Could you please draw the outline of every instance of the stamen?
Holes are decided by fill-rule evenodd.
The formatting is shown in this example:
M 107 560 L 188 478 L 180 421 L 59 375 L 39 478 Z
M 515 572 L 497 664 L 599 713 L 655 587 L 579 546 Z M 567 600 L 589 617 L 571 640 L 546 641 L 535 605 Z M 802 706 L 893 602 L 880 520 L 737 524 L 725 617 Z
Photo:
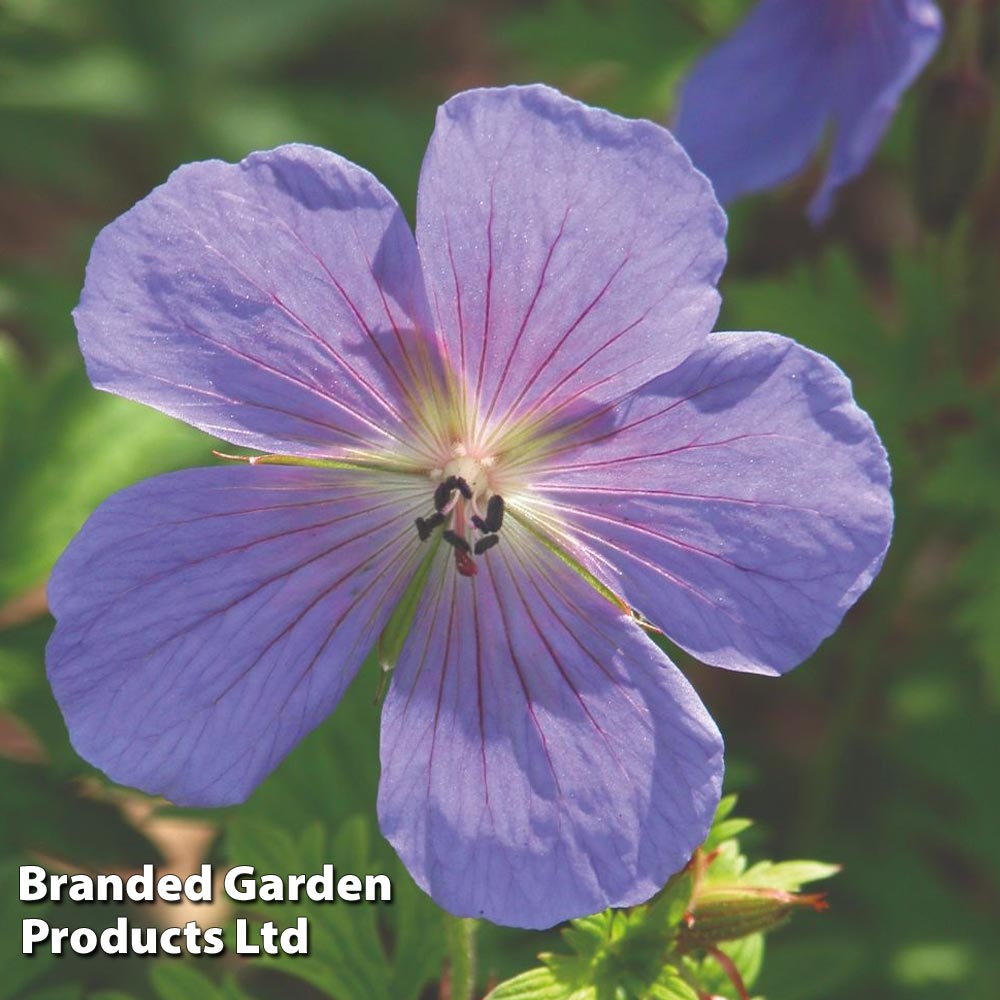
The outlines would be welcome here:
M 462 477 L 452 475 L 436 487 L 434 495 L 434 505 L 437 511 L 447 513 L 453 492 L 457 490 L 465 500 L 472 500 L 472 490 Z
M 470 552 L 471 548 L 468 542 L 465 538 L 460 536 L 450 529 L 446 529 L 443 533 L 444 540 L 460 551 L 466 553 Z
M 490 498 L 487 505 L 486 530 L 490 532 L 498 532 L 502 526 L 505 508 L 505 503 L 502 497 L 498 494 L 493 494 Z
M 451 495 L 452 490 L 449 484 L 450 480 L 438 484 L 435 490 L 434 495 L 434 506 L 436 511 L 441 513 L 447 505 Z
M 497 533 L 502 526 L 505 508 L 505 503 L 501 495 L 495 494 L 490 497 L 487 506 L 487 513 L 485 519 L 476 514 L 472 515 L 471 522 L 482 534 Z
M 463 477 L 455 476 L 451 476 L 445 481 L 451 490 L 457 489 L 466 500 L 471 500 L 473 495 L 471 489 Z
M 475 545 L 474 550 L 474 554 L 478 556 L 483 554 L 491 548 L 498 544 L 500 540 L 496 534 L 490 534 L 478 540 Z
M 420 540 L 425 541 L 429 538 L 433 530 L 445 521 L 445 515 L 439 511 L 437 511 L 426 519 L 418 517 L 415 522 Z
M 441 537 L 453 548 L 456 568 L 462 576 L 474 576 L 478 571 L 474 556 L 482 555 L 498 544 L 496 534 L 502 526 L 505 509 L 504 500 L 499 495 L 490 493 L 490 476 L 484 471 L 495 463 L 490 456 L 471 458 L 463 446 L 456 445 L 453 459 L 431 473 L 431 478 L 442 477 L 433 490 L 434 513 L 429 518 L 416 518 L 416 527 L 421 540 L 427 540 L 435 529 L 444 525 Z

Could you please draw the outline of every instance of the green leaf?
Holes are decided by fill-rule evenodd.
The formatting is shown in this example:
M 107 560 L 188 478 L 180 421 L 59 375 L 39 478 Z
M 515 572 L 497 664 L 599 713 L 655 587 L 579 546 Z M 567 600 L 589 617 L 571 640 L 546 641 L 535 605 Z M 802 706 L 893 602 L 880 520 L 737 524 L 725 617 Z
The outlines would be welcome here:
M 436 906 L 416 887 L 395 855 L 383 850 L 376 860 L 369 824 L 359 815 L 343 823 L 331 839 L 321 823 L 313 823 L 298 832 L 239 814 L 229 821 L 225 849 L 233 864 L 252 864 L 258 872 L 282 875 L 319 873 L 324 863 L 333 863 L 336 877 L 349 872 L 359 874 L 387 873 L 393 886 L 393 905 L 366 904 L 351 905 L 340 900 L 320 903 L 306 899 L 296 902 L 250 904 L 253 911 L 285 927 L 304 915 L 309 925 L 309 954 L 304 956 L 261 956 L 254 962 L 303 979 L 338 1000 L 416 1000 L 427 983 L 439 975 L 444 956 L 443 925 Z
M 792 891 L 798 891 L 803 884 L 832 877 L 842 870 L 840 866 L 813 861 L 793 861 L 777 862 L 763 861 L 754 865 L 743 874 L 739 881 L 743 884 Z
M 19 863 L 29 863 L 29 858 L 22 856 L 0 862 L 0 965 L 4 973 L 0 977 L 0 1000 L 13 1000 L 26 996 L 26 986 L 43 976 L 52 965 L 54 957 L 47 948 L 41 947 L 28 958 L 21 953 L 21 920 L 28 917 L 50 920 L 51 904 L 32 904 L 29 910 L 19 899 Z M 6 798 L 3 805 L 8 806 Z
M 692 987 L 670 966 L 666 966 L 663 972 L 649 990 L 643 1000 L 699 1000 L 698 995 Z
M 562 932 L 562 937 L 572 950 L 582 957 L 589 957 L 595 954 L 611 940 L 615 914 L 610 909 L 572 921 Z
M 0 603 L 43 582 L 59 554 L 96 506 L 111 493 L 147 476 L 211 458 L 212 440 L 189 427 L 129 401 L 93 390 L 80 368 L 75 368 L 44 379 L 10 418 L 19 431 L 8 439 L 1 455 L 6 474 L 4 503 L 0 508 Z
M 109 48 L 92 48 L 44 62 L 33 61 L 14 68 L 0 85 L 0 108 L 49 112 L 58 111 L 76 115 L 135 116 L 145 111 L 150 105 L 150 82 L 146 67 L 129 53 Z
M 733 818 L 714 825 L 703 846 L 703 850 L 710 851 L 725 841 L 733 839 L 753 825 L 753 820 L 741 818 Z
M 754 934 L 737 941 L 727 942 L 718 947 L 732 960 L 746 987 L 751 989 L 759 975 L 763 964 L 764 942 L 764 934 Z M 703 992 L 739 1000 L 734 987 L 720 964 L 709 954 L 697 961 L 691 961 L 688 966 Z
M 221 988 L 206 976 L 187 963 L 169 961 L 154 963 L 150 971 L 150 982 L 159 1000 L 227 1000 Z
M 730 793 L 721 797 L 713 819 L 712 830 L 714 831 L 716 827 L 729 817 L 734 809 L 738 801 L 738 795 L 734 793 Z
M 654 899 L 648 908 L 647 927 L 654 927 L 661 933 L 671 933 L 676 930 L 689 906 L 694 885 L 694 877 L 692 872 L 686 869 L 672 877 L 664 888 Z
M 753 821 L 745 818 L 731 816 L 739 797 L 732 793 L 722 797 L 716 811 L 710 831 L 702 847 L 703 851 L 710 852 L 727 840 L 734 838 L 753 825 Z
M 23 998 L 23 1000 L 80 1000 L 83 995 L 83 986 L 74 982 L 51 986 L 32 992 Z
M 27 388 L 25 375 L 20 354 L 13 342 L 0 332 L 0 455 L 3 455 L 7 437 L 12 435 L 15 414 L 19 408 L 24 406 L 25 396 Z M 0 300 L 0 309 L 4 304 Z
M 487 995 L 486 1000 L 597 1000 L 596 987 L 588 986 L 568 991 L 566 985 L 550 968 L 535 968 L 499 985 Z
M 586 91 L 586 99 L 626 114 L 662 120 L 667 116 L 674 88 L 684 64 L 692 59 L 709 39 L 698 19 L 688 16 L 682 5 L 651 0 L 638 0 L 616 5 L 613 18 L 602 5 L 580 0 L 557 0 L 545 4 L 525 5 L 501 27 L 501 39 L 520 62 L 528 59 L 534 74 L 573 92 Z
M 711 881 L 735 881 L 744 873 L 747 863 L 747 858 L 741 853 L 738 841 L 730 839 L 723 842 L 716 848 L 717 853 L 706 871 L 706 880 Z
M 4 789 L 4 808 L 16 811 L 19 822 L 0 824 L 0 854 L 30 850 L 96 868 L 111 866 L 129 867 L 162 860 L 159 851 L 126 819 L 115 805 L 89 796 L 77 784 L 62 780 L 45 767 L 0 758 L 0 786 Z

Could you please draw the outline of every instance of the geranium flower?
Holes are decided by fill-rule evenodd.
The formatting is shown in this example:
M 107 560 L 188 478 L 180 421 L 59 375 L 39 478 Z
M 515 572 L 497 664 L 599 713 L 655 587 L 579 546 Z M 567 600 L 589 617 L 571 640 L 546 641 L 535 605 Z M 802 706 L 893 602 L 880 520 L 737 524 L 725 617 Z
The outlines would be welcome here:
M 718 198 L 725 204 L 743 195 L 773 187 L 800 172 L 822 143 L 829 124 L 834 132 L 826 175 L 810 204 L 809 213 L 814 222 L 822 221 L 831 211 L 835 190 L 864 170 L 885 131 L 901 97 L 932 56 L 943 32 L 940 12 L 931 0 L 761 0 L 740 27 L 696 66 L 684 85 L 674 132 L 697 166 L 711 178 Z
M 442 107 L 421 174 L 415 240 L 392 196 L 366 171 L 325 150 L 293 144 L 237 163 L 190 164 L 98 235 L 75 320 L 93 384 L 156 407 L 226 440 L 268 453 L 250 463 L 167 474 L 112 496 L 91 518 L 55 567 L 48 593 L 58 624 L 47 652 L 51 682 L 78 752 L 116 780 L 191 806 L 240 802 L 333 708 L 377 640 L 394 670 L 382 713 L 380 824 L 418 883 L 449 911 L 532 928 L 651 896 L 704 839 L 720 792 L 722 739 L 691 687 L 649 636 L 633 607 L 705 661 L 734 669 L 780 674 L 810 653 L 872 579 L 886 550 L 891 518 L 885 452 L 833 364 L 774 334 L 710 334 L 717 312 L 725 221 L 707 182 L 663 128 L 592 109 L 541 86 L 463 92 Z

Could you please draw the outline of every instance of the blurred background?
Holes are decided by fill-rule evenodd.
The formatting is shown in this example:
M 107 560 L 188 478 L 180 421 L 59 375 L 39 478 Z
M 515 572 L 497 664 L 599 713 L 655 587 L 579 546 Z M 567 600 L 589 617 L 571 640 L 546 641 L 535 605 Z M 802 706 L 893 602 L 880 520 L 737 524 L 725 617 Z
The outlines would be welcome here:
M 0 0 L 0 999 L 316 997 L 365 1000 L 444 997 L 439 911 L 413 886 L 376 828 L 377 667 L 369 662 L 344 703 L 241 808 L 186 813 L 108 785 L 74 755 L 45 678 L 43 652 L 51 626 L 43 588 L 53 561 L 93 508 L 107 495 L 148 475 L 213 461 L 211 439 L 151 411 L 89 388 L 70 318 L 95 233 L 187 160 L 243 155 L 292 140 L 326 146 L 369 168 L 394 192 L 412 220 L 419 165 L 438 103 L 469 85 L 543 81 L 623 114 L 668 122 L 677 83 L 695 58 L 733 26 L 749 5 L 741 0 L 280 0 Z M 804 915 L 772 939 L 757 991 L 774 1000 L 956 997 L 994 1000 L 1000 980 L 1000 741 L 1000 175 L 997 152 L 998 12 L 991 0 L 941 1 L 949 26 L 935 60 L 909 93 L 873 164 L 841 196 L 830 224 L 814 231 L 802 212 L 819 173 L 733 208 L 721 328 L 777 330 L 831 356 L 846 370 L 891 453 L 898 521 L 888 560 L 874 586 L 809 663 L 781 681 L 712 671 L 675 654 L 728 737 L 727 787 L 757 824 L 743 843 L 753 853 L 841 862 L 826 915 Z M 288 872 L 313 871 L 330 858 L 344 871 L 390 871 L 399 893 L 393 907 L 295 907 L 313 920 L 311 957 L 270 961 L 21 957 L 16 865 L 41 857 L 56 870 L 125 871 L 150 860 L 189 871 L 203 859 Z M 482 928 L 480 985 L 520 972 L 557 942 L 556 934 Z M 54 923 L 110 924 L 124 909 L 64 906 L 47 914 Z M 183 923 L 191 913 L 129 912 L 131 920 Z M 204 926 L 228 920 L 228 912 L 194 912 Z

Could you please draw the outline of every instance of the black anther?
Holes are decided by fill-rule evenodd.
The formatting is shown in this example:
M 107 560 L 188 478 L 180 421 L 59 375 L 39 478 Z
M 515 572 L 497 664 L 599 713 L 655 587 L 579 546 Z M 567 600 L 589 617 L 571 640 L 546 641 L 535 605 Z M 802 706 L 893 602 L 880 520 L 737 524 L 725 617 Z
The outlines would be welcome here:
M 484 537 L 477 541 L 474 548 L 475 555 L 481 555 L 500 542 L 498 535 L 492 534 Z
M 436 511 L 440 513 L 448 503 L 452 490 L 449 484 L 450 480 L 437 485 L 434 494 L 434 504 Z
M 451 490 L 457 489 L 461 493 L 464 498 L 468 500 L 472 498 L 472 493 L 471 489 L 462 477 L 452 476 L 445 481 Z
M 487 533 L 489 530 L 485 521 L 480 516 L 473 514 L 471 520 L 473 525 L 482 533 Z
M 497 494 L 493 494 L 488 501 L 487 510 L 487 515 L 485 521 L 485 530 L 492 532 L 498 532 L 502 526 L 504 516 L 505 506 L 503 498 Z
M 447 529 L 443 533 L 444 540 L 460 551 L 468 553 L 470 550 L 470 545 L 466 539 L 456 534 L 453 530 Z
M 436 512 L 426 519 L 418 517 L 415 521 L 419 537 L 421 541 L 426 541 L 434 529 L 444 522 L 445 518 L 441 512 Z
M 434 493 L 434 506 L 437 511 L 442 511 L 448 503 L 454 490 L 458 490 L 467 501 L 473 497 L 471 489 L 462 477 L 450 476 L 437 486 Z

